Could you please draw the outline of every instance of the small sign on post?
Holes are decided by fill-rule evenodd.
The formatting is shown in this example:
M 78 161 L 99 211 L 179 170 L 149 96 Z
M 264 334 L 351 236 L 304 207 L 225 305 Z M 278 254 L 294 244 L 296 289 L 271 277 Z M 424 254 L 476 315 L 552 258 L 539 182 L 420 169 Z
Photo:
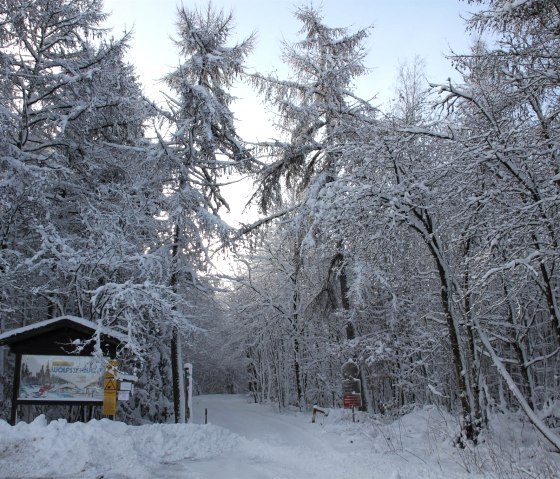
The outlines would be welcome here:
M 361 407 L 362 403 L 361 396 L 361 394 L 351 393 L 347 394 L 343 394 L 343 404 L 344 408 L 350 408 Z
M 134 390 L 134 384 L 138 379 L 136 376 L 132 375 L 123 374 L 119 372 L 118 377 L 118 392 L 117 401 L 128 401 Z
M 343 394 L 361 393 L 361 381 L 358 379 L 343 379 L 342 384 Z
M 343 403 L 343 408 L 352 408 L 352 418 L 355 422 L 355 407 L 362 407 L 361 386 L 361 382 L 358 378 L 359 374 L 359 369 L 357 364 L 351 359 L 342 366 L 342 371 L 343 379 L 342 383 L 343 397 L 342 395 Z

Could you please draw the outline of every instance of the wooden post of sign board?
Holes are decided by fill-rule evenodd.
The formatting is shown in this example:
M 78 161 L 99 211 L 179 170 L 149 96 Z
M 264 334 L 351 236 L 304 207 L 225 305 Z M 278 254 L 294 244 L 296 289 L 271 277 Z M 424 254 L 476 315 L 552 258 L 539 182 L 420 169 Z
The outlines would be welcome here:
M 16 356 L 14 375 L 13 383 L 12 400 L 10 420 L 10 424 L 15 427 L 17 420 L 17 410 L 19 389 L 20 385 L 21 363 L 21 355 L 19 352 Z
M 187 423 L 191 421 L 193 416 L 193 386 L 192 369 L 193 367 L 191 363 L 184 363 L 184 376 L 185 402 L 185 419 Z

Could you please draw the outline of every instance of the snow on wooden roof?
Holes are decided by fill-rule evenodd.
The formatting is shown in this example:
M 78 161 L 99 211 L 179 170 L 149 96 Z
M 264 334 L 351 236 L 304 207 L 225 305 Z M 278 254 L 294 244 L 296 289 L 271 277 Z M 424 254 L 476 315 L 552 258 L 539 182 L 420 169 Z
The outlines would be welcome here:
M 92 335 L 98 332 L 102 335 L 110 339 L 116 340 L 118 342 L 127 342 L 127 337 L 123 334 L 80 317 L 66 315 L 59 317 L 50 319 L 7 331 L 0 335 L 0 345 L 6 345 L 40 335 L 47 332 L 66 327 L 80 331 Z

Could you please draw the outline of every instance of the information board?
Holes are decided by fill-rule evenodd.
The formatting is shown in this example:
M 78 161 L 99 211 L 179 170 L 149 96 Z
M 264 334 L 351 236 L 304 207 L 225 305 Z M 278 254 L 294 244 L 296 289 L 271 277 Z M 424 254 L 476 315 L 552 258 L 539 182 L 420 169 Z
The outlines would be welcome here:
M 103 378 L 106 360 L 89 356 L 24 355 L 21 358 L 21 367 L 20 384 L 18 394 L 18 400 L 49 401 L 75 401 L 102 402 L 104 389 Z

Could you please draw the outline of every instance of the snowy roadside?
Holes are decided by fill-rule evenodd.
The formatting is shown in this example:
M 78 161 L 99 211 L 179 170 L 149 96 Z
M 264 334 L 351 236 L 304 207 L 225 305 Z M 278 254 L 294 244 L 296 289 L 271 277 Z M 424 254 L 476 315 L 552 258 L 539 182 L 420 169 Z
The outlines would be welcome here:
M 0 478 L 64 477 L 87 478 L 133 477 L 138 479 L 156 477 L 160 464 L 211 459 L 237 447 L 238 439 L 235 434 L 217 426 L 160 424 L 156 425 L 130 426 L 105 419 L 91 421 L 87 423 L 68 423 L 64 420 L 53 421 L 47 424 L 43 415 L 30 424 L 20 422 L 14 428 L 0 420 Z
M 19 423 L 15 428 L 0 420 L 0 478 L 70 478 L 99 479 L 146 478 L 313 479 L 387 479 L 528 477 L 553 478 L 560 469 L 560 459 L 545 450 L 534 433 L 520 422 L 510 420 L 498 422 L 491 441 L 471 450 L 457 450 L 451 444 L 456 425 L 451 417 L 434 407 L 419 409 L 390 424 L 383 424 L 365 416 L 359 416 L 361 422 L 352 423 L 350 411 L 332 410 L 328 417 L 321 416 L 317 424 L 311 424 L 311 414 L 295 413 L 277 413 L 270 407 L 251 403 L 243 396 L 202 396 L 195 399 L 195 422 L 203 422 L 204 409 L 208 409 L 209 424 L 128 426 L 122 423 L 105 420 L 70 424 L 63 420 L 46 423 L 44 417 L 37 418 L 32 424 Z

